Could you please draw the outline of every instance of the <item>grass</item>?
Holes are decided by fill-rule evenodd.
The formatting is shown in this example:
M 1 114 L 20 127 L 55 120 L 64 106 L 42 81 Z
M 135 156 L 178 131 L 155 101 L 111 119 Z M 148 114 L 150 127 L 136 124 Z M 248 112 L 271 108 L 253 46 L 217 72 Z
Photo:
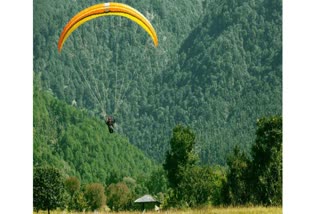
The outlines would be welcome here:
M 208 207 L 204 207 L 206 208 L 192 209 L 183 209 L 175 210 L 177 209 L 162 210 L 159 212 L 151 211 L 147 211 L 144 213 L 149 214 L 157 214 L 161 213 L 166 214 L 216 214 L 281 214 L 282 212 L 282 207 L 226 207 L 222 208 Z M 85 214 L 105 214 L 109 213 L 122 214 L 141 214 L 141 212 L 135 211 L 129 212 L 131 211 L 126 211 L 124 212 L 85 212 Z M 55 211 L 51 211 L 50 214 L 84 214 L 84 212 L 77 212 Z M 45 214 L 48 212 L 44 211 L 39 211 L 38 214 Z M 36 212 L 33 213 L 36 214 Z

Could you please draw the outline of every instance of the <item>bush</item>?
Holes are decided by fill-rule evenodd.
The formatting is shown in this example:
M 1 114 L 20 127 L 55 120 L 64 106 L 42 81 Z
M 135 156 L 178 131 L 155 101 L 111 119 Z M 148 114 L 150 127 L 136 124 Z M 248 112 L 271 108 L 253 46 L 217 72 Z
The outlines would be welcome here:
M 132 200 L 132 194 L 126 183 L 122 182 L 120 182 L 116 184 L 111 184 L 107 189 L 107 198 L 108 196 L 107 204 L 111 209 L 117 211 L 126 209 L 131 203 L 130 203 Z
M 99 209 L 105 205 L 106 203 L 106 197 L 104 193 L 104 188 L 102 184 L 98 183 L 91 183 L 93 184 L 89 184 L 86 186 L 84 195 L 87 202 L 89 208 L 94 211 L 95 210 Z

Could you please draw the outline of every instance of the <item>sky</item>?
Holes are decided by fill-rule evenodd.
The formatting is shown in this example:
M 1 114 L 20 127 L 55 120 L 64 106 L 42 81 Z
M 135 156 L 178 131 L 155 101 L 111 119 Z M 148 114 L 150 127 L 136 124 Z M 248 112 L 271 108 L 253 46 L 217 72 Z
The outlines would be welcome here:
M 320 186 L 320 176 L 318 163 L 320 163 L 320 71 L 320 24 L 319 1 L 315 0 L 296 1 L 288 0 L 283 0 L 283 122 L 284 134 L 283 143 L 284 147 L 283 160 L 284 166 L 283 170 L 284 182 L 283 186 L 284 192 L 284 204 L 283 209 L 284 213 L 312 213 L 318 209 Z M 1 212 L 7 213 L 11 211 L 32 211 L 32 132 L 32 95 L 33 55 L 32 51 L 33 25 L 33 2 L 29 0 L 22 1 L 10 1 L 2 2 L 0 17 L 1 32 L 0 37 L 1 44 L 0 51 L 0 151 L 0 179 L 1 189 L 0 193 L 1 207 Z

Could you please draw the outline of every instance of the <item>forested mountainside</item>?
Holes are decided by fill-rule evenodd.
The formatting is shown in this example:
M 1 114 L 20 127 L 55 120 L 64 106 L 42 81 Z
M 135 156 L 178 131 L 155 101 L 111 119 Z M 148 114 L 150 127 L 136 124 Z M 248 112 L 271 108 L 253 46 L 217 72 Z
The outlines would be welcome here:
M 140 176 L 147 176 L 156 168 L 156 164 L 145 156 L 142 151 L 129 143 L 127 138 L 116 134 L 110 134 L 105 124 L 101 121 L 94 118 L 88 114 L 87 110 L 80 110 L 55 98 L 49 93 L 41 89 L 39 74 L 35 75 L 33 102 L 34 102 L 33 127 L 34 141 L 33 146 L 34 150 L 33 157 L 34 166 L 52 166 L 58 168 L 66 175 L 71 176 L 75 176 L 80 179 L 82 183 L 98 182 L 105 183 L 105 179 L 115 174 L 125 177 L 131 177 L 136 178 Z
M 197 131 L 201 159 L 206 163 L 224 163 L 226 154 L 236 145 L 241 145 L 247 152 L 252 144 L 255 132 L 256 118 L 282 113 L 282 30 L 281 1 L 212 1 L 208 6 L 206 14 L 198 26 L 192 31 L 179 50 L 179 60 L 174 67 L 170 68 L 154 79 L 158 87 L 159 101 L 155 106 L 164 106 L 164 114 L 168 120 L 164 123 L 173 124 L 177 121 L 189 124 Z
M 200 156 L 203 164 L 213 163 L 224 164 L 226 155 L 236 144 L 248 151 L 254 140 L 255 123 L 257 118 L 274 114 L 282 114 L 282 0 L 260 1 L 249 0 L 173 1 L 119 1 L 126 3 L 142 12 L 150 20 L 158 34 L 159 45 L 156 49 L 147 34 L 136 24 L 122 17 L 103 17 L 84 24 L 69 37 L 59 55 L 57 48 L 57 42 L 64 26 L 71 17 L 84 8 L 99 1 L 64 1 L 34 0 L 34 73 L 41 73 L 43 90 L 51 92 L 58 98 L 81 109 L 85 108 L 97 117 L 104 112 L 115 116 L 118 124 L 118 133 L 127 137 L 130 143 L 138 147 L 150 157 L 161 162 L 167 149 L 171 131 L 178 122 L 186 124 L 196 131 Z

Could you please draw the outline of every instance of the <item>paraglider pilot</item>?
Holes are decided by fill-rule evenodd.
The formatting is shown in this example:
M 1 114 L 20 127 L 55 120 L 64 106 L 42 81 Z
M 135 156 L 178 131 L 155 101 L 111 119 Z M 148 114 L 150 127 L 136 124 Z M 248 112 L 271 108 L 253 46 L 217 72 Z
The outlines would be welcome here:
M 114 131 L 114 127 L 115 119 L 111 116 L 106 116 L 105 121 L 105 122 L 108 127 L 110 133 L 113 133 Z

